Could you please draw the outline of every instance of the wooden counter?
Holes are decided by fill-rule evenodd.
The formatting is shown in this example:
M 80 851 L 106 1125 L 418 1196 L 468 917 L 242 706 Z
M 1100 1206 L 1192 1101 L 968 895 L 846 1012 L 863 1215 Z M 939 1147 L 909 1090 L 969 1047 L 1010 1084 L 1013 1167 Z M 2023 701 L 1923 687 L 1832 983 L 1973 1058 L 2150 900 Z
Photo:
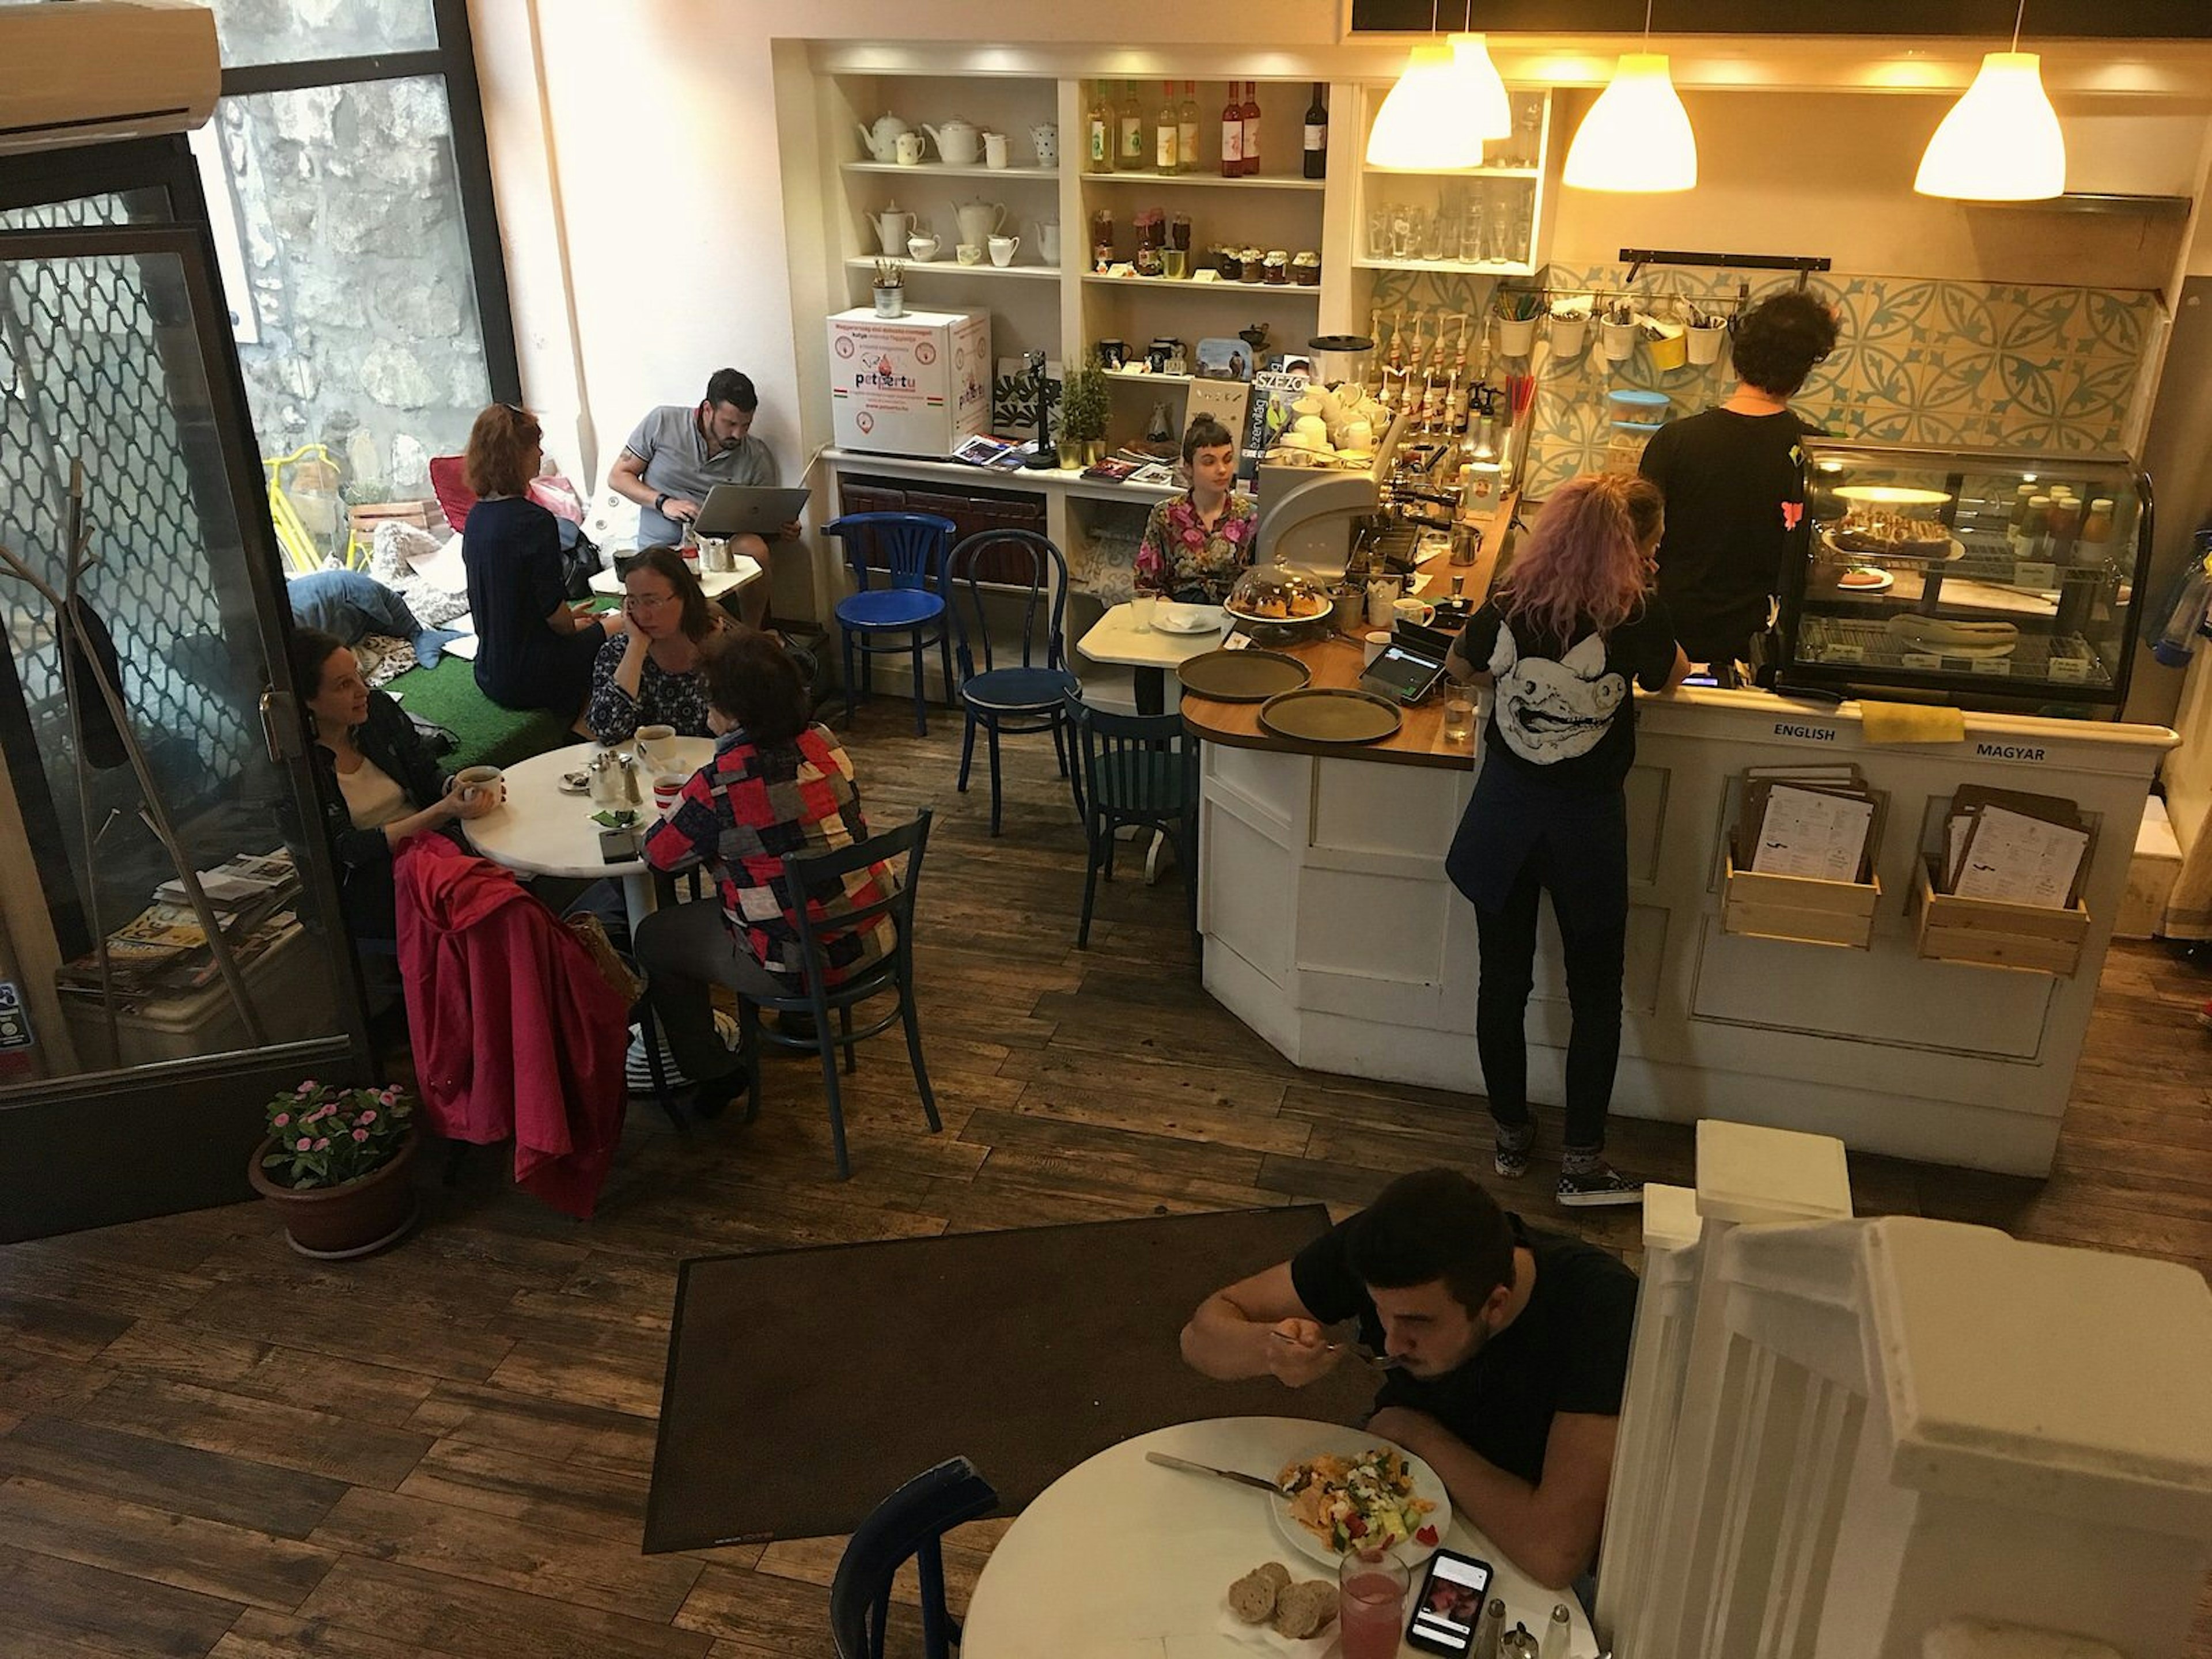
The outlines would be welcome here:
M 1403 708 L 1401 730 L 1381 742 L 1363 744 L 1325 744 L 1283 738 L 1260 727 L 1261 703 L 1222 702 L 1186 694 L 1181 705 L 1187 730 L 1204 741 L 1234 747 L 1461 770 L 1472 770 L 1475 746 L 1472 738 L 1454 744 L 1443 738 L 1443 696 L 1436 694 L 1419 706 Z M 1309 669 L 1312 687 L 1332 688 L 1356 687 L 1364 669 L 1362 644 L 1343 635 L 1333 635 L 1315 643 L 1273 648 L 1303 660 Z

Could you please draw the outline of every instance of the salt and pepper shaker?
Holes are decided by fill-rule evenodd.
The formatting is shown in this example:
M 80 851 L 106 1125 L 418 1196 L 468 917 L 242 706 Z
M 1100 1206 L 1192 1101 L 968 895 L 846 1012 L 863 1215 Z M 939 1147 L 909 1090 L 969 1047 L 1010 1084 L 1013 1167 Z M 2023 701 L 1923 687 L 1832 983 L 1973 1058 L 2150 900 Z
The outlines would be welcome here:
M 1504 1606 L 1501 1599 L 1492 1599 L 1480 1618 L 1470 1659 L 1499 1659 L 1504 1627 Z
M 610 807 L 619 805 L 619 775 L 613 766 L 611 754 L 603 752 L 593 755 L 589 764 L 589 798 L 597 806 Z
M 1565 1603 L 1556 1603 L 1551 1613 L 1540 1650 L 1540 1659 L 1571 1659 L 1571 1620 L 1568 1607 Z
M 1524 1626 L 1516 1622 L 1514 1626 L 1499 1639 L 1498 1649 L 1498 1659 L 1540 1659 L 1536 1638 L 1528 1632 Z

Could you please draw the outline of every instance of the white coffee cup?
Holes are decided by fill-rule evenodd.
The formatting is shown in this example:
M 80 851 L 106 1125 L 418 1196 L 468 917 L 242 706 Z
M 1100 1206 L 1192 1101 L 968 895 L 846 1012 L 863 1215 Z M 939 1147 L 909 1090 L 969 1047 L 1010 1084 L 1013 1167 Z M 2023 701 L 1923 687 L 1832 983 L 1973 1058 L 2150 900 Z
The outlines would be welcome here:
M 1367 632 L 1363 640 L 1363 666 L 1370 666 L 1389 646 L 1391 636 L 1388 631 L 1378 631 Z
M 993 235 L 988 240 L 989 258 L 995 267 L 1003 268 L 1010 266 L 1021 244 L 1021 240 L 1018 236 Z
M 657 770 L 663 757 L 667 757 L 678 734 L 672 726 L 662 723 L 637 726 L 632 737 L 633 751 L 641 770 Z
M 1159 600 L 1157 595 L 1134 595 L 1130 602 L 1132 628 L 1139 631 L 1151 631 L 1154 625 L 1154 617 Z
M 939 252 L 941 245 L 939 238 L 933 234 L 915 234 L 908 237 L 907 246 L 910 258 L 917 263 L 927 263 L 933 261 Z
M 488 795 L 495 801 L 504 796 L 503 771 L 496 766 L 477 765 L 465 769 L 455 775 L 453 788 L 465 798 L 473 795 Z
M 973 266 L 980 264 L 984 256 L 984 250 L 980 245 L 972 243 L 962 243 L 956 246 L 956 258 L 958 264 L 963 266 Z
M 1427 601 L 1409 596 L 1395 600 L 1392 608 L 1397 620 L 1425 626 L 1433 623 L 1436 613 L 1435 606 Z
M 1003 169 L 1009 165 L 1008 139 L 1006 134 L 987 131 L 983 136 L 986 167 L 994 169 Z

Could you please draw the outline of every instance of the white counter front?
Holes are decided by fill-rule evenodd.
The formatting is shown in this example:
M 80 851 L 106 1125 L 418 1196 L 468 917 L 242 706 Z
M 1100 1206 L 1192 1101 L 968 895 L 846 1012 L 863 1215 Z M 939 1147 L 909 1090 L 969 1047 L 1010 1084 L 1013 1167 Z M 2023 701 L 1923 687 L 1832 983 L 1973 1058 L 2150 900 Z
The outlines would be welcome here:
M 1863 743 L 1856 703 L 1835 710 L 1754 693 L 1691 690 L 1640 701 L 1637 763 L 1627 781 L 1631 877 L 1623 1046 L 1613 1112 L 1686 1122 L 1708 1115 L 1837 1135 L 1854 1148 L 2024 1175 L 2049 1172 L 2149 781 L 2175 734 L 2163 728 L 1968 714 L 1965 742 L 1878 747 Z M 1473 909 L 1446 882 L 1442 863 L 1472 786 L 1473 769 L 1333 758 L 1209 742 L 1205 748 L 1200 904 L 1206 988 L 1295 1063 L 1322 1071 L 1479 1093 L 1484 1086 L 1473 1032 L 1479 956 Z M 2078 971 L 2071 977 L 1921 959 L 1906 905 L 1918 859 L 1936 848 L 1953 791 L 1966 781 L 2071 798 L 2097 830 L 2096 848 L 2083 895 L 2092 921 Z M 1720 928 L 1725 847 L 1743 768 L 1847 758 L 1890 799 L 1876 868 L 1883 890 L 1868 950 L 1729 935 Z M 1529 1093 L 1538 1102 L 1559 1103 L 1569 1014 L 1552 923 L 1543 927 L 1529 1024 Z

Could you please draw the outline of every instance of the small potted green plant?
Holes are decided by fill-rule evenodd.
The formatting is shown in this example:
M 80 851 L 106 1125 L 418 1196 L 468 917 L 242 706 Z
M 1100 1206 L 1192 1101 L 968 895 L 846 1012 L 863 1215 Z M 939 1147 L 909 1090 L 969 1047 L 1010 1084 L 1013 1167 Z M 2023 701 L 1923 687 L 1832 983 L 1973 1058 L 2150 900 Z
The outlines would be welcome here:
M 340 1260 L 368 1255 L 395 1242 L 412 1226 L 418 1208 L 410 1174 L 418 1140 L 412 1099 L 396 1087 L 347 1087 L 308 1080 L 269 1101 L 266 1110 L 268 1133 L 253 1152 L 247 1173 L 253 1188 L 279 1212 L 293 1249 L 316 1259 Z
M 1056 441 L 1064 466 L 1094 464 L 1103 458 L 1109 392 L 1104 372 L 1094 360 L 1068 373 L 1062 390 L 1060 422 Z M 1070 456 L 1071 449 L 1079 450 L 1079 454 Z

